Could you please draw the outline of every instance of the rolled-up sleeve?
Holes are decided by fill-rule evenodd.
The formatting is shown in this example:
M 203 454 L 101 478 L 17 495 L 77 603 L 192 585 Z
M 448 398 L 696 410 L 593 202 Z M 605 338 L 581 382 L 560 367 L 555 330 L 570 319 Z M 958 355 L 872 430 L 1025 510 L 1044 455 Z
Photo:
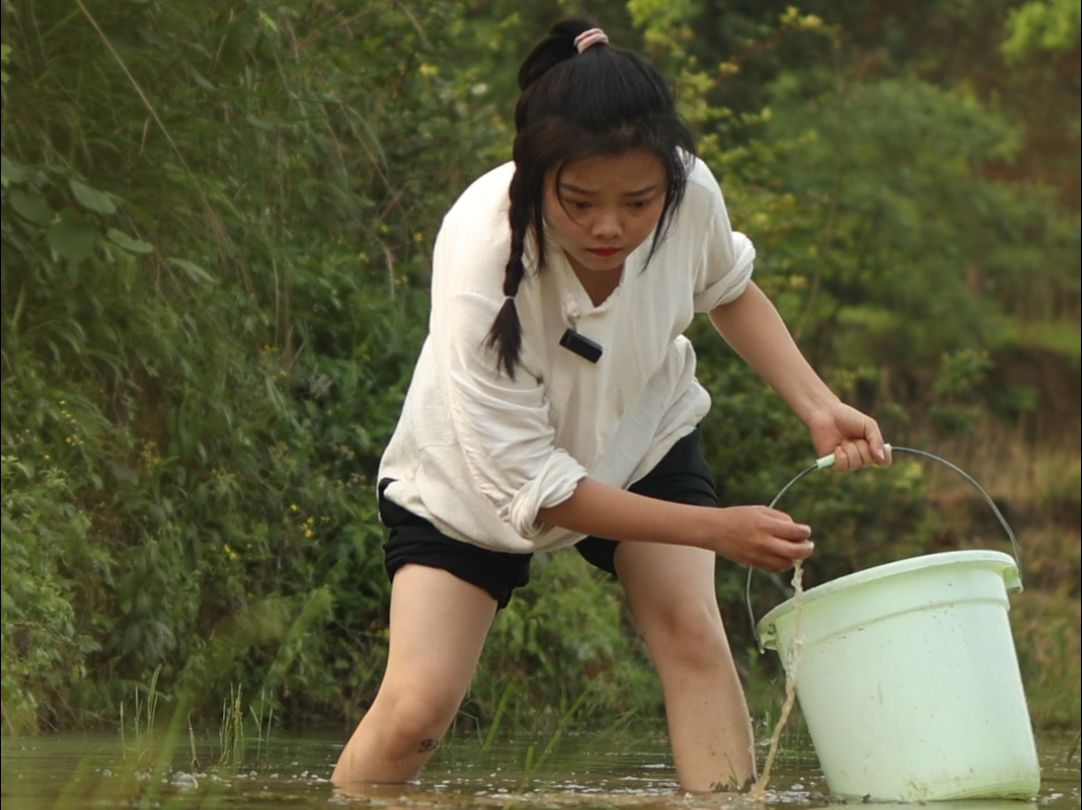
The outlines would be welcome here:
M 708 312 L 721 305 L 736 299 L 744 292 L 751 278 L 756 252 L 751 240 L 742 233 L 733 231 L 721 191 L 713 176 L 705 166 L 700 164 L 695 173 L 699 181 L 699 191 L 708 195 L 707 218 L 703 228 L 703 238 L 701 258 L 695 281 L 694 304 L 696 312 Z
M 446 398 L 457 443 L 463 452 L 474 487 L 492 502 L 501 518 L 525 539 L 539 534 L 538 510 L 555 505 L 570 497 L 587 471 L 574 458 L 554 445 L 554 432 L 544 388 L 537 371 L 532 370 L 528 350 L 524 350 L 523 359 L 513 379 L 495 365 L 495 352 L 485 345 L 487 332 L 495 316 L 498 303 L 483 295 L 458 291 L 447 298 L 440 335 L 433 335 L 444 347 Z

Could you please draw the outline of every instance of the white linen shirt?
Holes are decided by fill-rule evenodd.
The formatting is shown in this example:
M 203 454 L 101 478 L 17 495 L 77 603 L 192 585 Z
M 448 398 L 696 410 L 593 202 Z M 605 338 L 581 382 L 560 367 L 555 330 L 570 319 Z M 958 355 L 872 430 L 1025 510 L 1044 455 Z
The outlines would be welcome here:
M 683 334 L 696 312 L 706 312 L 741 295 L 750 279 L 755 252 L 746 236 L 732 231 L 719 186 L 707 166 L 697 159 L 689 175 L 686 193 L 653 257 L 649 257 L 652 235 L 627 258 L 619 285 L 600 306 L 594 306 L 561 250 L 547 243 L 543 271 L 527 256 L 527 272 L 514 299 L 522 328 L 522 354 L 513 379 L 496 366 L 496 352 L 484 340 L 504 299 L 502 285 L 509 252 L 508 191 L 515 165 L 506 163 L 476 180 L 446 214 L 434 248 L 431 322 L 397 426 L 381 460 L 379 479 L 394 479 L 383 494 L 393 502 L 432 523 L 447 536 L 493 550 L 524 553 L 570 546 L 584 535 L 537 524 L 538 511 L 566 500 L 585 476 L 625 488 L 654 468 L 677 440 L 690 433 L 709 409 L 710 397 L 695 378 L 695 353 Z M 560 338 L 569 326 L 604 347 L 596 365 L 558 344 Z

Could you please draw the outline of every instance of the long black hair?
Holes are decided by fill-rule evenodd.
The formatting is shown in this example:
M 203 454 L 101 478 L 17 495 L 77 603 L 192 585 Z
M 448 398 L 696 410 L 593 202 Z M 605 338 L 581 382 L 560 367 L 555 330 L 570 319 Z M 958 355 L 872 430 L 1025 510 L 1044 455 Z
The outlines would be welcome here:
M 589 19 L 573 18 L 558 22 L 522 63 L 518 77 L 520 95 L 515 112 L 516 134 L 513 145 L 515 172 L 511 181 L 509 217 L 511 240 L 503 287 L 506 299 L 493 322 L 485 342 L 498 352 L 498 363 L 512 378 L 521 353 L 521 326 L 513 299 L 525 274 L 524 251 L 532 227 L 538 268 L 544 267 L 543 200 L 546 176 L 555 171 L 557 179 L 565 165 L 593 156 L 622 154 L 639 148 L 658 156 L 668 177 L 664 205 L 651 247 L 652 255 L 683 196 L 691 158 L 695 155 L 694 137 L 676 111 L 672 94 L 660 74 L 635 52 L 599 42 L 579 54 L 574 39 L 595 26 Z

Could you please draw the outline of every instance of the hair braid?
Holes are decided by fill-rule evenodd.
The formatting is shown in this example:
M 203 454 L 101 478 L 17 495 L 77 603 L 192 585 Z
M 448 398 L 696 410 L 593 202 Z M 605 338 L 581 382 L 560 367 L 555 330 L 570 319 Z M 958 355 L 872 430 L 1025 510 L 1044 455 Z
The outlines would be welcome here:
M 510 253 L 505 269 L 503 292 L 506 297 L 495 318 L 486 338 L 486 345 L 498 351 L 498 364 L 513 378 L 520 355 L 522 342 L 522 330 L 514 299 L 525 273 L 524 253 L 530 222 L 530 207 L 523 194 L 518 191 L 523 182 L 521 170 L 517 170 L 511 182 L 510 195 L 509 220 L 511 234 Z

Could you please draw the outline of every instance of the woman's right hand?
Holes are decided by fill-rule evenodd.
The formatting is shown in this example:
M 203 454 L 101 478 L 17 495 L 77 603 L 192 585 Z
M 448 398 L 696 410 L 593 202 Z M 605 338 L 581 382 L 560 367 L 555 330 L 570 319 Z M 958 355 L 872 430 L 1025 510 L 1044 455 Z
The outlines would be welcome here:
M 786 513 L 764 506 L 710 507 L 650 498 L 589 478 L 583 478 L 569 498 L 551 507 L 542 508 L 537 514 L 543 526 L 561 526 L 581 534 L 612 538 L 624 541 L 675 544 L 704 548 L 735 562 L 768 571 L 784 571 L 811 554 L 814 546 L 810 539 L 811 527 L 797 523 Z
M 810 556 L 815 544 L 810 540 L 811 528 L 807 525 L 796 523 L 788 514 L 766 506 L 738 506 L 725 508 L 703 507 L 705 520 L 704 533 L 705 546 L 732 561 L 766 571 L 780 572 L 792 568 L 795 563 Z

